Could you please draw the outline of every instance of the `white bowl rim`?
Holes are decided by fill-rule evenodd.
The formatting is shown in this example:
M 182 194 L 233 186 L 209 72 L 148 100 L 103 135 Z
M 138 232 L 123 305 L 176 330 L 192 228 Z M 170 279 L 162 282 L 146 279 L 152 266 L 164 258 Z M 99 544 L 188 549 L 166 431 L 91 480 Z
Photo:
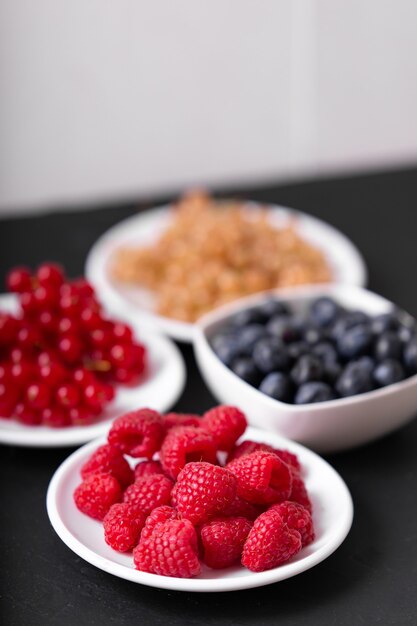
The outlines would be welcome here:
M 272 408 L 283 407 L 287 412 L 300 413 L 307 409 L 312 412 L 319 412 L 326 408 L 334 408 L 344 406 L 351 406 L 407 389 L 417 384 L 417 373 L 403 380 L 378 389 L 344 398 L 338 398 L 327 401 L 298 405 L 286 403 L 270 397 L 240 378 L 217 357 L 207 338 L 207 332 L 211 326 L 236 312 L 257 304 L 270 296 L 274 296 L 286 301 L 294 301 L 326 295 L 337 297 L 337 293 L 350 292 L 362 293 L 384 304 L 391 309 L 396 308 L 395 304 L 381 296 L 361 286 L 330 283 L 324 283 L 315 285 L 300 286 L 264 291 L 234 301 L 217 308 L 198 319 L 194 331 L 194 349 L 198 343 L 203 345 L 221 369 L 224 375 L 236 379 L 247 388 L 248 392 L 253 393 L 258 400 L 264 402 Z

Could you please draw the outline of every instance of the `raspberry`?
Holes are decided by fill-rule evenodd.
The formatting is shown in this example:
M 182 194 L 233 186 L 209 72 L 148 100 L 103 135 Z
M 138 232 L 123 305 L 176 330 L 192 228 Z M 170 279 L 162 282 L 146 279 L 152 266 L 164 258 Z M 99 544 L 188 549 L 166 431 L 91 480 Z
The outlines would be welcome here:
M 132 550 L 136 545 L 145 522 L 145 515 L 132 507 L 126 503 L 116 503 L 111 506 L 103 521 L 105 541 L 109 545 L 115 550 L 121 552 L 126 552 Z
M 135 566 L 139 570 L 165 576 L 188 578 L 198 575 L 201 569 L 198 557 L 197 537 L 195 529 L 188 520 L 170 520 L 160 524 L 150 536 L 140 541 L 133 553 Z
M 273 510 L 277 512 L 290 529 L 298 531 L 301 537 L 302 546 L 306 546 L 313 541 L 315 536 L 313 524 L 310 512 L 303 506 L 294 502 L 287 501 L 274 505 L 268 510 Z
M 229 567 L 241 559 L 243 547 L 252 525 L 248 520 L 243 517 L 237 517 L 235 518 L 217 519 L 203 525 L 201 529 L 201 538 L 203 549 L 203 560 L 209 567 L 217 569 Z
M 135 466 L 134 471 L 135 481 L 142 477 L 152 475 L 158 474 L 165 475 L 164 471 L 159 461 L 154 461 L 144 461 L 140 462 Z
M 234 445 L 237 439 L 245 432 L 247 425 L 247 421 L 245 416 L 238 408 L 231 406 L 218 406 L 205 413 L 202 419 L 202 427 L 209 431 L 213 436 L 219 450 L 230 450 Z
M 123 488 L 133 482 L 133 473 L 128 463 L 120 451 L 120 450 L 112 446 L 106 444 L 99 447 L 83 465 L 81 469 L 81 475 L 84 480 L 88 475 L 98 473 L 108 473 L 115 477 Z
M 140 510 L 147 515 L 155 508 L 169 503 L 173 484 L 168 477 L 157 474 L 153 475 L 143 476 L 127 488 L 123 496 L 123 501 L 128 503 L 135 508 Z
M 170 430 L 165 438 L 160 451 L 160 460 L 163 468 L 167 474 L 175 479 L 186 463 L 196 461 L 206 461 L 210 463 L 217 463 L 215 442 L 211 434 L 204 429 L 192 427 L 177 427 Z
M 150 459 L 159 448 L 164 435 L 164 427 L 162 418 L 157 412 L 150 409 L 141 409 L 123 415 L 115 420 L 109 432 L 108 437 L 109 443 L 119 448 L 123 453 L 128 454 L 134 457 L 146 457 Z
M 154 531 L 160 524 L 170 520 L 176 519 L 180 519 L 177 511 L 173 508 L 167 505 L 163 505 L 156 508 L 152 511 L 146 519 L 145 524 L 143 528 L 139 539 L 143 540 L 148 539 Z
M 166 430 L 176 426 L 193 426 L 197 427 L 201 425 L 201 419 L 198 415 L 192 414 L 167 413 L 163 418 Z
M 288 499 L 292 501 L 300 504 L 306 508 L 311 514 L 312 511 L 312 504 L 308 495 L 308 493 L 303 480 L 298 472 L 292 470 L 292 486 L 291 493 Z
M 249 520 L 255 520 L 259 516 L 262 511 L 254 505 L 242 499 L 237 495 L 236 495 L 234 499 L 230 504 L 226 506 L 222 513 L 223 516 L 228 517 L 243 517 Z
M 289 528 L 282 518 L 277 512 L 270 509 L 259 516 L 255 521 L 252 528 L 249 533 L 243 549 L 242 564 L 252 571 L 259 572 L 276 567 L 287 561 L 301 550 L 301 537 L 299 532 Z
M 102 520 L 112 505 L 121 500 L 122 495 L 122 491 L 118 482 L 113 476 L 107 473 L 89 474 L 80 485 L 75 490 L 73 495 L 76 506 L 83 513 L 95 519 Z
M 229 464 L 231 461 L 256 451 L 267 451 L 275 453 L 275 449 L 267 444 L 254 441 L 250 440 L 245 440 L 237 446 L 232 449 L 229 454 L 227 460 Z
M 237 492 L 240 497 L 250 502 L 260 504 L 276 503 L 288 499 L 291 492 L 292 478 L 290 470 L 286 464 L 274 453 L 266 451 L 258 451 L 241 457 L 228 464 L 227 467 L 237 478 Z
M 236 492 L 236 479 L 228 469 L 205 462 L 189 463 L 181 470 L 177 480 L 175 495 L 177 509 L 182 516 L 188 519 L 194 524 L 198 524 L 221 512 L 234 500 Z
M 283 461 L 291 468 L 299 472 L 301 471 L 301 466 L 297 456 L 289 451 L 281 449 L 275 449 L 274 451 L 279 457 Z

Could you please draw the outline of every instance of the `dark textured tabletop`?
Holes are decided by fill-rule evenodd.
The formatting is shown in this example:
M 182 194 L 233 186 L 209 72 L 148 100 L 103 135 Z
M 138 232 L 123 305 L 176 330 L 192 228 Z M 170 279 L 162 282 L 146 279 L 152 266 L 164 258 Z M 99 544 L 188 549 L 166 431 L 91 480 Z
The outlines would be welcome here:
M 0 541 L 0 617 L 5 625 L 88 625 L 117 624 L 164 625 L 296 625 L 417 624 L 417 425 L 417 420 L 392 435 L 359 449 L 327 457 L 347 483 L 354 499 L 355 516 L 351 532 L 341 547 L 325 561 L 311 570 L 286 581 L 254 590 L 221 594 L 194 594 L 157 590 L 125 581 L 104 573 L 80 559 L 63 544 L 50 526 L 45 509 L 46 490 L 53 472 L 72 450 L 68 449 L 41 450 L 2 446 L 0 458 L 1 486 Z M 231 190 L 234 194 L 259 200 L 276 202 L 306 211 L 325 220 L 344 231 L 362 251 L 369 269 L 369 287 L 417 316 L 417 169 L 281 186 Z M 98 236 L 113 224 L 138 210 L 138 204 L 133 202 L 112 206 L 50 212 L 39 216 L 0 220 L 0 267 L 1 277 L 14 263 L 33 265 L 47 259 L 62 262 L 72 277 L 82 273 L 87 252 Z M 188 369 L 187 386 L 175 409 L 199 413 L 215 403 L 196 370 L 191 348 L 185 345 L 182 349 Z

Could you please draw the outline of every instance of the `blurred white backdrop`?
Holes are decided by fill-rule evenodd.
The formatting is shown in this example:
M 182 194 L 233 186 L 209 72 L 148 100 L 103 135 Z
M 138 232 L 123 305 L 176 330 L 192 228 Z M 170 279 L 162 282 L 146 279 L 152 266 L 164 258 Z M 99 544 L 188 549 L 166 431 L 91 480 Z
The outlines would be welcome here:
M 152 193 L 175 192 L 194 184 L 243 184 L 417 161 L 417 3 L 413 0 L 229 0 L 117 0 L 1 0 L 0 11 L 0 213 L 7 214 L 60 204 L 140 197 Z

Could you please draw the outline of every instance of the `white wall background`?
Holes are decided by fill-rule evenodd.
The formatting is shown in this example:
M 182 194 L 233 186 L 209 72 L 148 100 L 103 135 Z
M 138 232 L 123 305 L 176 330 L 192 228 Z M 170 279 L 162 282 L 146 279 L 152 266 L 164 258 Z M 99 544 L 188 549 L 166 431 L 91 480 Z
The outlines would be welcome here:
M 179 190 L 186 185 L 250 182 L 417 160 L 417 2 L 408 0 L 218 0 L 0 0 L 0 212 L 4 214 L 60 204 L 118 198 Z

